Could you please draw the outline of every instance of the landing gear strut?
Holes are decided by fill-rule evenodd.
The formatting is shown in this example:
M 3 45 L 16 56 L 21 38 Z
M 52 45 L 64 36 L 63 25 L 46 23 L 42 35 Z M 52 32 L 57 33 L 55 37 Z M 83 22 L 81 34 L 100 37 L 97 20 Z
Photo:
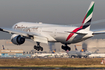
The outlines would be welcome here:
M 38 52 L 39 50 L 43 51 L 43 48 L 40 46 L 40 42 L 35 42 L 37 43 L 37 47 L 35 44 L 34 46 L 34 50 L 35 48 Z
M 61 47 L 63 50 L 68 51 L 66 50 L 70 51 L 72 49 L 68 46 L 67 45 L 66 43 L 65 46 L 63 44 Z

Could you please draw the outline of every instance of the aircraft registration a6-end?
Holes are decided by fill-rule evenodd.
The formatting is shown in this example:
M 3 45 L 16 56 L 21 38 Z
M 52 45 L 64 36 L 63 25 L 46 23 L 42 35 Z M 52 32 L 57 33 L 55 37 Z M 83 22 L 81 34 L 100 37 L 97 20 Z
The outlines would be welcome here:
M 82 23 L 80 27 L 67 26 L 59 25 L 39 23 L 23 22 L 16 23 L 11 29 L 9 28 L 2 28 L 1 26 L 0 31 L 8 33 L 13 34 L 11 37 L 11 40 L 13 44 L 20 45 L 24 43 L 25 41 L 25 39 L 31 39 L 37 43 L 38 44 L 34 46 L 34 49 L 43 51 L 43 49 L 40 45 L 40 43 L 56 42 L 62 42 L 60 43 L 65 44 L 61 46 L 62 49 L 66 51 L 69 50 L 70 52 L 71 48 L 68 46 L 67 46 L 68 44 L 77 43 L 92 37 L 95 35 L 100 34 L 105 34 L 105 31 L 98 31 L 96 32 L 90 31 L 90 25 L 92 18 L 94 5 L 94 1 L 92 1 L 90 5 L 88 10 L 87 11 Z

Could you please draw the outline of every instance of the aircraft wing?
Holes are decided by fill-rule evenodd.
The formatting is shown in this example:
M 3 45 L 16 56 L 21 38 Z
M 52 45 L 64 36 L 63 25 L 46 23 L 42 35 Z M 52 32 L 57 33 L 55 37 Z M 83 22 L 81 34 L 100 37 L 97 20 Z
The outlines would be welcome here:
M 11 34 L 18 34 L 27 38 L 30 38 L 37 42 L 48 43 L 48 42 L 47 38 L 41 35 L 37 32 L 31 33 L 33 32 L 28 32 L 17 30 L 10 28 L 0 28 L 0 31 L 5 32 Z

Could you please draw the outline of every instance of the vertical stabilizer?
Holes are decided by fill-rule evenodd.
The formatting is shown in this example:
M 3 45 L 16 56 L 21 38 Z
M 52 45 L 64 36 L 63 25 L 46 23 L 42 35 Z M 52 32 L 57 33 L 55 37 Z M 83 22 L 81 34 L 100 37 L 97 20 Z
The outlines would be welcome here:
M 74 45 L 75 49 L 76 52 L 78 50 L 76 46 L 77 45 Z
M 94 6 L 94 3 L 95 5 L 94 1 L 92 1 L 88 9 L 84 18 L 82 22 L 82 26 L 81 24 L 82 29 L 90 30 L 90 25 L 92 18 Z
M 66 41 L 68 41 L 74 34 L 75 33 L 80 30 L 83 29 L 87 30 L 88 31 L 89 30 L 90 32 L 90 25 L 92 18 L 94 5 L 94 1 L 92 1 L 90 5 L 88 10 L 87 11 L 85 16 L 82 22 L 82 25 L 81 26 L 77 28 L 72 31 L 74 33 L 70 33 L 67 38 Z

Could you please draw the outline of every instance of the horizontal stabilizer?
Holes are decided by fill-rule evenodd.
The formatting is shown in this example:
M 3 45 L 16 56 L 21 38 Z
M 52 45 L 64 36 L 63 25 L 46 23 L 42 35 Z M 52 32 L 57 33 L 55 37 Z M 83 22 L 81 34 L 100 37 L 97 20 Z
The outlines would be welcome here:
M 104 34 L 105 34 L 105 30 L 101 31 L 97 31 L 93 33 L 93 35 Z
M 76 32 L 64 31 L 68 33 L 73 33 L 82 35 L 86 35 L 88 33 L 84 33 Z

